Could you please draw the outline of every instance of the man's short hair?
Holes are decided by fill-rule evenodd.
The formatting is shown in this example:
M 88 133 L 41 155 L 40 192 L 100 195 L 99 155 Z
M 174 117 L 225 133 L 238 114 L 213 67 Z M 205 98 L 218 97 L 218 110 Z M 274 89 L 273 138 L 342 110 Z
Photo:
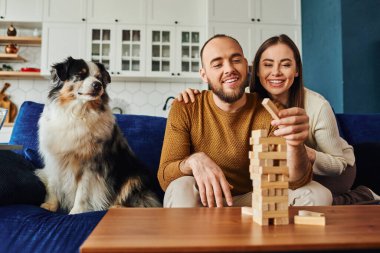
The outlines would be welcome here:
M 203 45 L 200 52 L 201 62 L 203 68 L 203 52 L 206 45 L 212 40 L 218 38 L 228 38 L 234 41 L 238 44 L 242 51 L 243 53 L 243 50 L 239 42 L 234 38 L 228 35 L 222 34 L 217 34 L 213 36 L 206 41 Z

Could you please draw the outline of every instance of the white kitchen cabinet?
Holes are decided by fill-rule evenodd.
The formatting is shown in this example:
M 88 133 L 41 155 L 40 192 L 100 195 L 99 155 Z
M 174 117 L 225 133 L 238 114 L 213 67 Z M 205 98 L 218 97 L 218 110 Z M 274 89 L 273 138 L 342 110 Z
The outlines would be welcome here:
M 288 35 L 296 44 L 301 51 L 301 26 L 292 25 L 294 26 L 288 25 L 281 26 L 277 25 L 272 25 L 256 24 L 256 25 L 241 23 L 226 23 L 216 22 L 209 24 L 209 35 L 210 37 L 216 34 L 224 34 L 229 35 L 238 40 L 249 63 L 251 64 L 258 48 L 264 41 L 270 37 L 282 34 Z
M 148 43 L 147 48 L 147 76 L 178 77 L 199 77 L 200 59 L 200 50 L 204 39 L 203 36 L 203 30 L 198 27 L 168 26 L 149 26 L 147 29 L 147 39 Z
M 43 0 L 0 0 L 0 21 L 24 22 L 41 22 L 42 20 Z
M 290 25 L 296 25 L 301 23 L 300 0 L 208 0 L 208 4 L 209 20 L 212 21 L 231 22 L 254 23 Z
M 207 19 L 206 15 L 207 11 L 207 6 L 205 1 L 203 0 L 147 0 L 147 24 L 152 25 L 172 25 L 176 24 L 184 26 L 205 26 Z
M 301 51 L 301 35 L 300 0 L 208 0 L 209 13 L 208 34 L 210 37 L 216 34 L 224 34 L 232 36 L 238 40 L 242 47 L 247 60 L 251 63 L 259 46 L 268 38 L 276 35 L 285 34 L 292 38 Z
M 87 0 L 44 0 L 44 22 L 85 22 L 87 13 Z
M 100 0 L 88 0 L 88 7 L 87 18 L 89 22 L 94 23 L 110 23 L 133 24 L 138 24 L 140 25 L 145 23 L 146 11 L 146 0 L 106 0 L 108 1 Z
M 87 39 L 87 59 L 104 64 L 106 68 L 112 76 L 143 76 L 145 73 L 145 52 L 146 48 L 145 43 L 145 26 L 130 25 L 94 24 L 90 24 L 86 27 L 88 32 Z
M 72 23 L 68 24 L 60 23 L 44 23 L 43 27 L 42 40 L 42 51 L 41 68 L 42 74 L 49 74 L 52 64 L 60 62 L 70 56 L 74 58 L 85 58 L 86 54 L 85 47 L 86 49 L 86 25 L 83 23 Z

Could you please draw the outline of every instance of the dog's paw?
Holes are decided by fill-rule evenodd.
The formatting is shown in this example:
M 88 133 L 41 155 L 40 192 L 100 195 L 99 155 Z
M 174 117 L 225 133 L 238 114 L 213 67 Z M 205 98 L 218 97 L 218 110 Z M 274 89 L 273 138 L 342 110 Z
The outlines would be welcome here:
M 124 206 L 118 204 L 116 205 L 110 206 L 110 208 L 124 208 Z
M 41 205 L 40 207 L 45 209 L 49 211 L 56 212 L 58 208 L 58 205 L 50 202 L 46 202 L 42 204 Z
M 82 208 L 78 208 L 74 207 L 74 209 L 73 207 L 69 213 L 70 215 L 75 214 L 77 214 L 85 212 L 85 211 L 87 211 Z

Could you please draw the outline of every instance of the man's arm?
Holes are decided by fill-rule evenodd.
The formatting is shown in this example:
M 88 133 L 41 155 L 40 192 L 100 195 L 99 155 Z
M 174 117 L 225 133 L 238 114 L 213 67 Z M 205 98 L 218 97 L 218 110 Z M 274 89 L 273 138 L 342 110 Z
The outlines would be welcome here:
M 232 198 L 229 185 L 220 167 L 205 154 L 202 152 L 191 154 L 190 118 L 186 111 L 183 110 L 183 106 L 176 102 L 173 102 L 168 118 L 158 173 L 158 180 L 163 190 L 166 190 L 169 184 L 174 180 L 182 176 L 191 175 L 195 178 L 203 205 L 211 207 L 215 206 L 215 200 L 217 206 L 223 206 L 223 194 L 228 204 L 232 206 Z
M 279 114 L 280 120 L 272 120 L 272 125 L 279 127 L 274 133 L 277 136 L 281 136 L 285 138 L 287 143 L 288 161 L 287 161 L 289 169 L 289 178 L 290 188 L 295 189 L 300 187 L 310 182 L 312 174 L 312 165 L 308 157 L 304 142 L 307 139 L 309 130 L 309 119 L 304 109 L 295 107 L 287 109 L 280 110 Z
M 168 116 L 165 133 L 163 145 L 161 153 L 160 163 L 157 176 L 160 184 L 161 188 L 165 191 L 170 183 L 174 180 L 184 175 L 179 168 L 180 164 L 186 157 L 190 156 L 190 146 L 191 138 L 190 140 L 189 120 L 185 118 L 184 112 L 181 107 L 177 102 L 173 102 Z

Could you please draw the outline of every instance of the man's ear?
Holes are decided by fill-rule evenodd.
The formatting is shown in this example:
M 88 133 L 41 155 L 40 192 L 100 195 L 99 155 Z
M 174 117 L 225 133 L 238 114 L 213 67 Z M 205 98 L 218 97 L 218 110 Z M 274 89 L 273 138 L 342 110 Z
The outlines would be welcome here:
M 206 72 L 204 68 L 201 68 L 200 71 L 200 75 L 204 83 L 208 83 L 208 80 Z
M 58 63 L 52 66 L 52 70 L 51 72 L 55 74 L 59 79 L 61 81 L 65 81 L 68 79 L 68 75 L 69 67 L 71 63 L 74 59 L 72 57 L 68 57 L 64 62 Z

